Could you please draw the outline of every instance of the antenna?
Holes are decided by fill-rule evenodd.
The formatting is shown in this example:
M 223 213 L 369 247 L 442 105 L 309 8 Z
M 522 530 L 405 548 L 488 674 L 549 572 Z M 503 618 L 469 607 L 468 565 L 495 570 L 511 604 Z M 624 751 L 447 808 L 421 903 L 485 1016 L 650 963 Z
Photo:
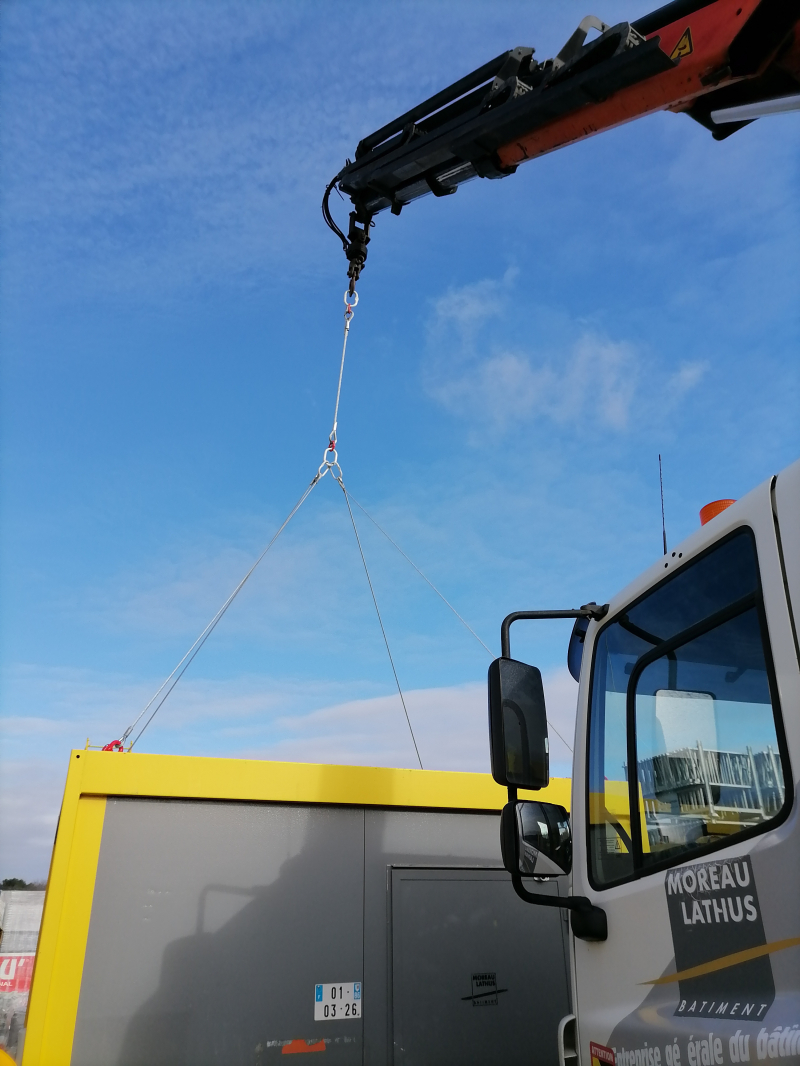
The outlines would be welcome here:
M 661 454 L 658 455 L 661 504 L 662 530 L 664 555 L 666 556 L 668 552 L 665 523 L 664 500 L 662 465 L 662 459 Z

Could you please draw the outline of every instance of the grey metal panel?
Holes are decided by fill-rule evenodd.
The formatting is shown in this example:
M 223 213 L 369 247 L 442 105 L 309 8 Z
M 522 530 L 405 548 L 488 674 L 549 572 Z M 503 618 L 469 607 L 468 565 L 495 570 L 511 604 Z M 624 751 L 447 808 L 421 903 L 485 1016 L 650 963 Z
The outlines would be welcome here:
M 501 865 L 498 813 L 428 812 L 396 809 L 392 810 L 367 810 L 365 816 L 365 882 L 364 911 L 365 964 L 364 973 L 364 1060 L 367 1066 L 387 1066 L 391 1061 L 390 959 L 391 924 L 388 906 L 391 867 L 398 864 L 432 866 L 497 867 Z
M 506 872 L 396 869 L 392 871 L 392 953 L 394 1064 L 398 1066 L 554 1066 L 558 1063 L 556 1036 L 559 1019 L 569 1012 L 563 921 L 559 910 L 526 905 L 515 896 Z M 541 891 L 556 892 L 555 883 L 541 885 Z
M 523 1056 L 537 1065 L 553 1066 L 557 1019 L 566 1012 L 566 956 L 553 948 L 560 943 L 558 914 L 520 904 L 501 871 L 497 814 L 119 799 L 108 800 L 72 1057 L 74 1066 L 273 1064 L 289 1039 L 325 1040 L 328 1066 L 391 1066 L 393 1007 L 403 1040 L 398 1059 L 438 1066 L 456 1056 L 467 1066 L 473 1061 L 450 1032 L 454 1023 L 461 1027 L 460 1007 L 438 985 L 464 979 L 464 967 L 495 965 L 501 978 L 520 949 L 520 936 L 535 939 L 539 963 L 529 971 L 513 962 L 515 996 L 525 1001 L 524 1023 L 517 1003 L 493 1053 L 514 1066 L 520 1042 L 533 1038 L 539 1053 Z M 363 1020 L 321 1023 L 313 1022 L 313 987 L 317 982 L 364 981 Z M 409 976 L 418 964 L 434 983 L 433 1000 Z M 480 1010 L 488 1016 L 509 1013 L 505 1002 Z M 455 940 L 437 908 L 462 928 Z M 428 1006 L 438 996 L 446 1006 L 432 1014 Z M 492 1066 L 493 1057 L 481 1051 L 481 1066 Z M 392 995 L 392 946 L 397 985 Z M 400 879 L 392 905 L 392 879 Z
M 362 1066 L 362 1021 L 313 1022 L 314 983 L 362 980 L 362 948 L 364 812 L 359 809 L 292 807 L 279 805 L 108 799 L 71 1062 L 76 1066 L 265 1065 L 281 1056 L 283 1040 L 327 1038 L 325 1062 L 330 1066 Z

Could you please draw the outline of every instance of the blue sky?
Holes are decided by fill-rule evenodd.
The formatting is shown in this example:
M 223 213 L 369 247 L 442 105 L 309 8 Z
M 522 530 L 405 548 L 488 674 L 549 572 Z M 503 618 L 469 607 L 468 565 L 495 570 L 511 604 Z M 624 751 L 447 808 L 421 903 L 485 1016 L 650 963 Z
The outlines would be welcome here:
M 341 339 L 345 259 L 318 212 L 322 190 L 363 135 L 506 48 L 531 43 L 541 59 L 557 52 L 586 10 L 556 3 L 371 3 L 352 13 L 319 3 L 6 1 L 0 14 L 2 448 L 2 877 L 45 875 L 69 748 L 114 739 L 132 720 L 256 557 L 315 472 L 330 429 Z M 720 144 L 688 118 L 662 113 L 528 164 L 506 181 L 475 181 L 446 200 L 429 199 L 377 220 L 350 340 L 339 426 L 340 456 L 348 486 L 493 648 L 508 610 L 602 602 L 661 554 L 657 453 L 663 453 L 668 536 L 675 543 L 697 526 L 699 506 L 718 497 L 739 496 L 798 456 L 798 113 L 759 121 Z M 415 765 L 410 743 L 341 495 L 326 478 L 267 557 L 140 742 L 143 751 Z M 426 767 L 487 769 L 484 681 L 489 656 L 363 517 L 364 545 Z M 563 667 L 569 626 L 555 623 L 515 635 L 514 652 L 544 669 L 553 721 L 568 732 L 575 690 Z M 643 13 L 651 5 L 608 0 L 594 12 L 611 23 Z M 568 752 L 554 741 L 554 771 L 568 772 Z

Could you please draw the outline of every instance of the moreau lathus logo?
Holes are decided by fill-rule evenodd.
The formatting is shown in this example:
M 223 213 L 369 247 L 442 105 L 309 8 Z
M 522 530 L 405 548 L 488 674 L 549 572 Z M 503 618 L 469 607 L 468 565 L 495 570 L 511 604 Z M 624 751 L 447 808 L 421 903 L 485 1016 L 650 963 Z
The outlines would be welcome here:
M 471 1001 L 473 1006 L 496 1006 L 498 1002 L 497 995 L 506 992 L 508 988 L 498 988 L 496 972 L 472 973 L 472 995 L 462 997 L 462 1001 Z
M 666 872 L 665 888 L 678 973 L 693 971 L 679 980 L 679 1002 L 675 1014 L 681 1016 L 738 1018 L 755 1021 L 763 1018 L 774 1001 L 775 989 L 770 958 L 766 955 L 727 965 L 724 957 L 764 945 L 766 941 L 758 895 L 749 857 L 741 857 L 698 864 Z

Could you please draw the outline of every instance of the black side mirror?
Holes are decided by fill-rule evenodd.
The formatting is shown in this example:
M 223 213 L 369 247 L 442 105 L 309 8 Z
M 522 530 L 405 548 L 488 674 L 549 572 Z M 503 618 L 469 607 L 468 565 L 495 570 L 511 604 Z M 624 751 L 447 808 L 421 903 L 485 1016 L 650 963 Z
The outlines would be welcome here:
M 571 833 L 569 815 L 565 808 L 554 804 L 528 801 L 508 802 L 501 814 L 501 847 L 504 867 L 511 873 L 528 876 L 557 876 L 570 872 L 572 857 Z
M 541 673 L 537 668 L 508 658 L 499 658 L 491 664 L 488 675 L 491 770 L 494 780 L 501 786 L 534 790 L 546 787 L 549 782 L 549 754 L 546 712 Z

